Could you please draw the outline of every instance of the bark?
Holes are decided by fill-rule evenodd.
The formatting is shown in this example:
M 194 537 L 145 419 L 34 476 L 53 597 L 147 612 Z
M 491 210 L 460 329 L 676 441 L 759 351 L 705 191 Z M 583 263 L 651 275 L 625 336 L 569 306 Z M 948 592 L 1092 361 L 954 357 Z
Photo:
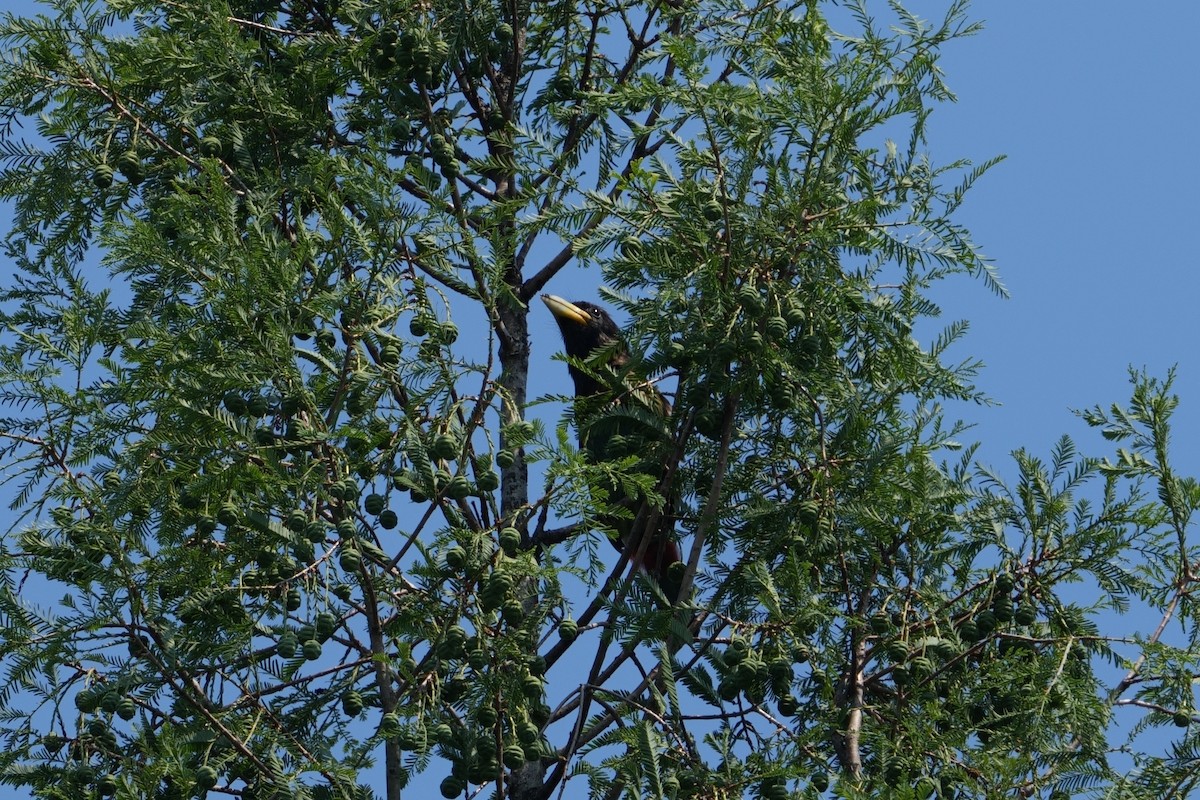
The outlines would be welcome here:
M 499 356 L 501 365 L 500 386 L 502 393 L 502 418 L 506 425 L 522 419 L 527 396 L 530 349 L 528 335 L 528 309 L 511 300 L 502 300 L 498 309 Z M 502 429 L 500 444 L 502 449 L 512 449 L 514 456 L 513 464 L 502 471 L 501 506 L 502 517 L 522 532 L 523 537 L 527 538 L 526 523 L 523 514 L 528 505 L 528 469 L 522 449 L 511 447 Z M 540 762 L 529 762 L 511 773 L 509 795 L 514 800 L 532 800 L 542 795 L 545 770 Z M 510 285 L 520 285 L 518 280 Z

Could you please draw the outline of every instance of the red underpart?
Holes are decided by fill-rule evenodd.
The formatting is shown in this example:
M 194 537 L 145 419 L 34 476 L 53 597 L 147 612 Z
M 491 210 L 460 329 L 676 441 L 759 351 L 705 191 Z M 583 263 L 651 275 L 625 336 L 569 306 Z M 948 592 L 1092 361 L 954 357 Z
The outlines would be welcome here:
M 669 539 L 663 539 L 649 543 L 639 566 L 648 574 L 661 582 L 667 570 L 671 564 L 681 560 L 680 550 L 676 542 Z

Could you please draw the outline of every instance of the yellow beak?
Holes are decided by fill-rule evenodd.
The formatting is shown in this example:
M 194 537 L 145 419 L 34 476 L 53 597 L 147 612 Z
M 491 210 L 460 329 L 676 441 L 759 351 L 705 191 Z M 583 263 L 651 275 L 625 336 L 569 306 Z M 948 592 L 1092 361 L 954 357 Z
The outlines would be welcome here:
M 569 321 L 579 325 L 585 326 L 590 323 L 591 317 L 586 311 L 571 303 L 559 297 L 545 293 L 541 298 L 551 312 L 557 319 Z

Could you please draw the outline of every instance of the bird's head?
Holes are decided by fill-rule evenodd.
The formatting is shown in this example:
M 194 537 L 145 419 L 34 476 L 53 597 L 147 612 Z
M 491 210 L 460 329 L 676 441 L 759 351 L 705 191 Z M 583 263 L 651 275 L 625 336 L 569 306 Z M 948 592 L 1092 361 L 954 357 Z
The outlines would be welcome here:
M 546 294 L 541 297 L 557 321 L 563 340 L 566 354 L 573 359 L 586 360 L 597 351 L 605 348 L 620 347 L 620 331 L 610 315 L 600 307 L 587 301 L 570 302 L 553 295 Z M 601 384 L 572 364 L 569 369 L 576 386 L 576 394 L 581 396 L 595 394 L 602 389 Z M 622 348 L 614 352 L 612 366 L 619 366 L 627 357 Z

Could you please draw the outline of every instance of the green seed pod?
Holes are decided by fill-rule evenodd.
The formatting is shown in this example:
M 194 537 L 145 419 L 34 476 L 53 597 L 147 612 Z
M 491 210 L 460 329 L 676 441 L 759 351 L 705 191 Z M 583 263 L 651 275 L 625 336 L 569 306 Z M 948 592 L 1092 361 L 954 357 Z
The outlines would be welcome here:
M 500 532 L 499 543 L 501 548 L 507 556 L 512 557 L 516 555 L 520 548 L 522 539 L 520 531 L 515 528 L 507 527 Z
M 239 507 L 233 503 L 228 501 L 223 503 L 217 514 L 217 521 L 227 527 L 231 527 L 239 523 L 241 516 Z
M 339 565 L 343 571 L 350 573 L 358 572 L 361 567 L 361 556 L 356 550 L 343 548 L 339 556 Z
M 241 415 L 247 412 L 247 401 L 242 393 L 234 391 L 228 391 L 223 397 L 222 401 L 224 406 L 229 413 L 236 415 Z
M 375 493 L 370 493 L 364 500 L 364 508 L 368 514 L 378 516 L 386 507 L 386 498 L 382 495 Z
M 458 456 L 460 452 L 460 444 L 458 438 L 451 434 L 447 433 L 441 433 L 436 436 L 431 444 L 430 453 L 433 457 L 444 460 L 455 460 Z
M 331 612 L 327 611 L 322 611 L 317 614 L 315 620 L 315 632 L 318 639 L 323 642 L 332 636 L 337 624 L 337 616 Z
M 215 158 L 221 154 L 223 147 L 221 140 L 215 136 L 209 135 L 204 137 L 200 140 L 199 149 L 202 155 L 206 157 Z
M 492 705 L 485 703 L 477 708 L 474 714 L 476 722 L 484 728 L 491 728 L 496 724 L 498 717 L 496 710 Z
M 216 785 L 219 775 L 215 767 L 206 764 L 197 769 L 195 775 L 195 781 L 197 788 L 204 790 L 208 790 L 212 788 Z
M 447 568 L 456 573 L 464 569 L 467 563 L 467 555 L 465 550 L 460 546 L 455 545 L 447 549 L 444 555 L 444 558 Z
M 477 471 L 476 480 L 478 488 L 483 492 L 490 492 L 494 491 L 499 487 L 500 481 L 498 474 L 494 471 L 490 469 L 482 469 Z
M 466 781 L 459 777 L 451 775 L 443 779 L 439 787 L 442 796 L 450 800 L 462 794 L 466 789 Z
M 446 485 L 445 490 L 445 495 L 449 498 L 455 500 L 463 499 L 471 495 L 472 491 L 472 486 L 466 477 L 462 475 L 454 475 Z
M 303 510 L 297 509 L 290 512 L 285 522 L 285 526 L 291 531 L 297 533 L 302 532 L 308 524 L 307 516 Z
M 94 169 L 91 178 L 93 185 L 100 189 L 105 189 L 110 187 L 113 183 L 114 173 L 112 168 L 106 164 L 101 164 Z
M 503 764 L 510 769 L 516 769 L 522 766 L 525 762 L 525 753 L 523 748 L 519 745 L 507 745 L 503 751 Z
M 510 626 L 517 626 L 524 620 L 525 612 L 522 603 L 514 598 L 504 602 L 501 609 L 501 615 L 503 620 Z

